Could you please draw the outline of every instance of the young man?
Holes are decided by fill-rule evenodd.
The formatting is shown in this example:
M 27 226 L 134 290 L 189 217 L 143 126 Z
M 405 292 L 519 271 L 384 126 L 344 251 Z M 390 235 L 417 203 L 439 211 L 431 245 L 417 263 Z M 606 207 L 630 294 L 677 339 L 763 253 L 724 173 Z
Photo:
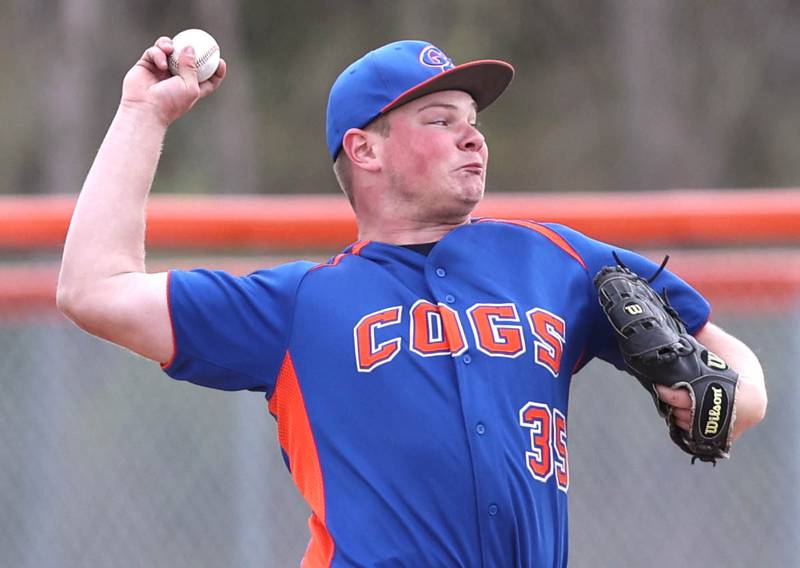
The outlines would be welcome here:
M 396 42 L 370 52 L 343 71 L 330 91 L 326 137 L 335 172 L 356 213 L 360 240 L 325 265 L 298 262 L 240 277 L 204 270 L 147 275 L 144 263 L 144 206 L 167 126 L 220 86 L 225 74 L 224 61 L 211 81 L 198 85 L 191 51 L 179 53 L 180 75 L 171 78 L 166 68 L 172 42 L 161 37 L 126 75 L 120 107 L 81 192 L 66 242 L 58 295 L 59 307 L 82 328 L 161 363 L 171 377 L 218 389 L 265 391 L 294 481 L 311 507 L 311 540 L 303 566 L 565 566 L 567 561 L 567 493 L 569 486 L 566 416 L 570 376 L 595 356 L 622 366 L 614 334 L 598 302 L 591 278 L 603 265 L 614 264 L 613 250 L 636 272 L 650 276 L 657 267 L 636 254 L 595 241 L 564 227 L 527 222 L 471 219 L 471 212 L 483 196 L 489 149 L 476 124 L 476 114 L 500 95 L 512 79 L 513 67 L 501 61 L 477 61 L 457 66 L 435 46 L 417 41 Z M 762 419 L 766 405 L 762 370 L 748 347 L 709 322 L 708 302 L 673 274 L 663 270 L 653 285 L 665 289 L 692 333 L 740 373 L 734 439 Z M 686 391 L 661 389 L 661 397 L 673 407 L 678 427 L 689 429 L 691 401 Z

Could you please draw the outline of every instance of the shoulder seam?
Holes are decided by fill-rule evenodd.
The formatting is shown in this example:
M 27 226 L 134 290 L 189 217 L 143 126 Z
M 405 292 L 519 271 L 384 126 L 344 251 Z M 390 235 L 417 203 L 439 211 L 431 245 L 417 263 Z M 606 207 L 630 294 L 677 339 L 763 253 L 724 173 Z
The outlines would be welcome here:
M 581 265 L 584 270 L 588 273 L 588 267 L 582 257 L 568 241 L 556 231 L 538 222 L 526 220 L 500 219 L 490 218 L 483 218 L 477 221 L 477 223 L 488 222 L 495 222 L 517 226 L 531 230 L 543 236 L 549 240 Z
M 309 272 L 315 271 L 322 268 L 337 266 L 346 256 L 360 256 L 361 250 L 371 241 L 367 240 L 358 241 L 351 246 L 348 252 L 339 253 L 328 262 L 324 263 L 320 263 L 310 269 Z
M 274 377 L 274 382 L 270 391 L 266 393 L 266 399 L 269 401 L 274 393 L 283 363 L 283 360 L 289 351 L 289 347 L 291 340 L 293 334 L 296 314 L 297 299 L 300 287 L 307 276 L 317 268 L 314 266 L 308 268 L 300 278 L 299 278 L 294 290 L 289 328 L 286 337 L 286 341 L 282 351 L 283 351 L 283 358 Z
M 335 266 L 345 257 L 352 255 L 358 256 L 361 250 L 370 241 L 359 241 L 351 247 L 351 252 L 338 254 L 331 262 L 318 264 L 307 269 L 303 275 L 299 279 L 295 288 L 292 306 L 292 310 L 289 329 L 286 335 L 286 342 L 283 349 L 284 354 L 288 353 L 294 330 L 296 315 L 297 299 L 301 286 L 308 275 L 320 268 Z M 273 387 L 266 397 L 269 400 L 274 392 L 277 381 L 277 374 L 276 375 Z M 278 374 L 281 372 L 279 366 Z

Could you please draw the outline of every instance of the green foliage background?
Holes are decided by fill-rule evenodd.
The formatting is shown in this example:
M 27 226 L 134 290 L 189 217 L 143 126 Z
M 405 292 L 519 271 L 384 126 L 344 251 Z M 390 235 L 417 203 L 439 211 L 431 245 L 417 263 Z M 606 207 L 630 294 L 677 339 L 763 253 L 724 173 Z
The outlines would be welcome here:
M 0 193 L 76 193 L 116 108 L 122 77 L 143 50 L 161 35 L 172 35 L 187 27 L 202 27 L 217 37 L 231 72 L 222 89 L 170 129 L 154 192 L 241 193 L 337 192 L 324 145 L 324 114 L 328 88 L 342 68 L 367 51 L 395 39 L 420 38 L 434 42 L 458 62 L 481 58 L 506 58 L 518 71 L 510 90 L 480 118 L 491 149 L 490 189 L 501 191 L 570 191 L 659 189 L 674 187 L 761 187 L 796 185 L 800 176 L 798 112 L 800 33 L 800 4 L 784 0 L 706 0 L 541 0 L 396 2 L 360 0 L 278 2 L 198 0 L 194 1 L 8 0 L 0 8 Z

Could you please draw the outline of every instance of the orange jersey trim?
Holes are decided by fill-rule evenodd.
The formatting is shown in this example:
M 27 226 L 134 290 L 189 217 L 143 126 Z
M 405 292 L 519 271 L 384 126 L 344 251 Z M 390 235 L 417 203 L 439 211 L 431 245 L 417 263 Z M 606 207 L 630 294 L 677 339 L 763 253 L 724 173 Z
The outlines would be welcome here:
M 357 241 L 351 248 L 350 252 L 341 253 L 336 255 L 330 262 L 326 263 L 322 263 L 316 266 L 311 269 L 312 271 L 327 267 L 331 267 L 335 266 L 339 264 L 343 258 L 350 254 L 358 256 L 363 248 L 371 241 L 366 240 L 364 241 Z
M 353 245 L 352 249 L 351 250 L 351 254 L 358 255 L 360 255 L 361 250 L 371 241 L 367 240 L 363 240 L 365 241 L 360 241 Z
M 280 370 L 274 391 L 268 403 L 269 410 L 277 419 L 279 443 L 288 457 L 293 480 L 313 512 L 308 522 L 311 538 L 301 564 L 302 568 L 326 568 L 330 566 L 334 555 L 335 545 L 326 525 L 325 494 L 324 485 L 318 453 L 302 393 L 290 354 L 287 352 Z
M 587 271 L 587 266 L 582 258 L 568 242 L 560 234 L 545 226 L 531 221 L 517 220 L 510 220 L 485 218 L 477 221 L 478 223 L 483 222 L 497 222 L 511 224 L 530 229 L 546 237 L 579 263 Z
M 323 268 L 335 266 L 346 256 L 346 253 L 340 253 L 335 256 L 330 262 L 326 263 L 322 263 L 312 268 L 311 271 L 314 271 Z

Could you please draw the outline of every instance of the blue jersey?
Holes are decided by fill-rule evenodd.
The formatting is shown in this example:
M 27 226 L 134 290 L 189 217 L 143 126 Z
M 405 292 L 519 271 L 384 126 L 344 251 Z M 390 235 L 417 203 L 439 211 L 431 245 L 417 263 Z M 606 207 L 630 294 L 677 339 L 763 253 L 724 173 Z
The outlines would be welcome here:
M 482 219 L 450 231 L 426 256 L 407 248 L 376 242 L 357 242 L 323 266 L 301 261 L 242 277 L 204 270 L 170 272 L 169 300 L 176 345 L 175 357 L 165 368 L 172 377 L 219 389 L 264 391 L 277 422 L 279 440 L 292 477 L 311 508 L 311 540 L 303 566 L 558 567 L 567 563 L 567 499 L 570 482 L 567 424 L 570 377 L 595 356 L 622 367 L 613 331 L 598 303 L 592 279 L 601 266 L 614 264 L 612 250 L 637 273 L 649 276 L 657 265 L 633 253 L 595 241 L 563 226 Z M 686 283 L 664 270 L 653 285 L 664 289 L 693 334 L 707 321 L 710 306 Z

